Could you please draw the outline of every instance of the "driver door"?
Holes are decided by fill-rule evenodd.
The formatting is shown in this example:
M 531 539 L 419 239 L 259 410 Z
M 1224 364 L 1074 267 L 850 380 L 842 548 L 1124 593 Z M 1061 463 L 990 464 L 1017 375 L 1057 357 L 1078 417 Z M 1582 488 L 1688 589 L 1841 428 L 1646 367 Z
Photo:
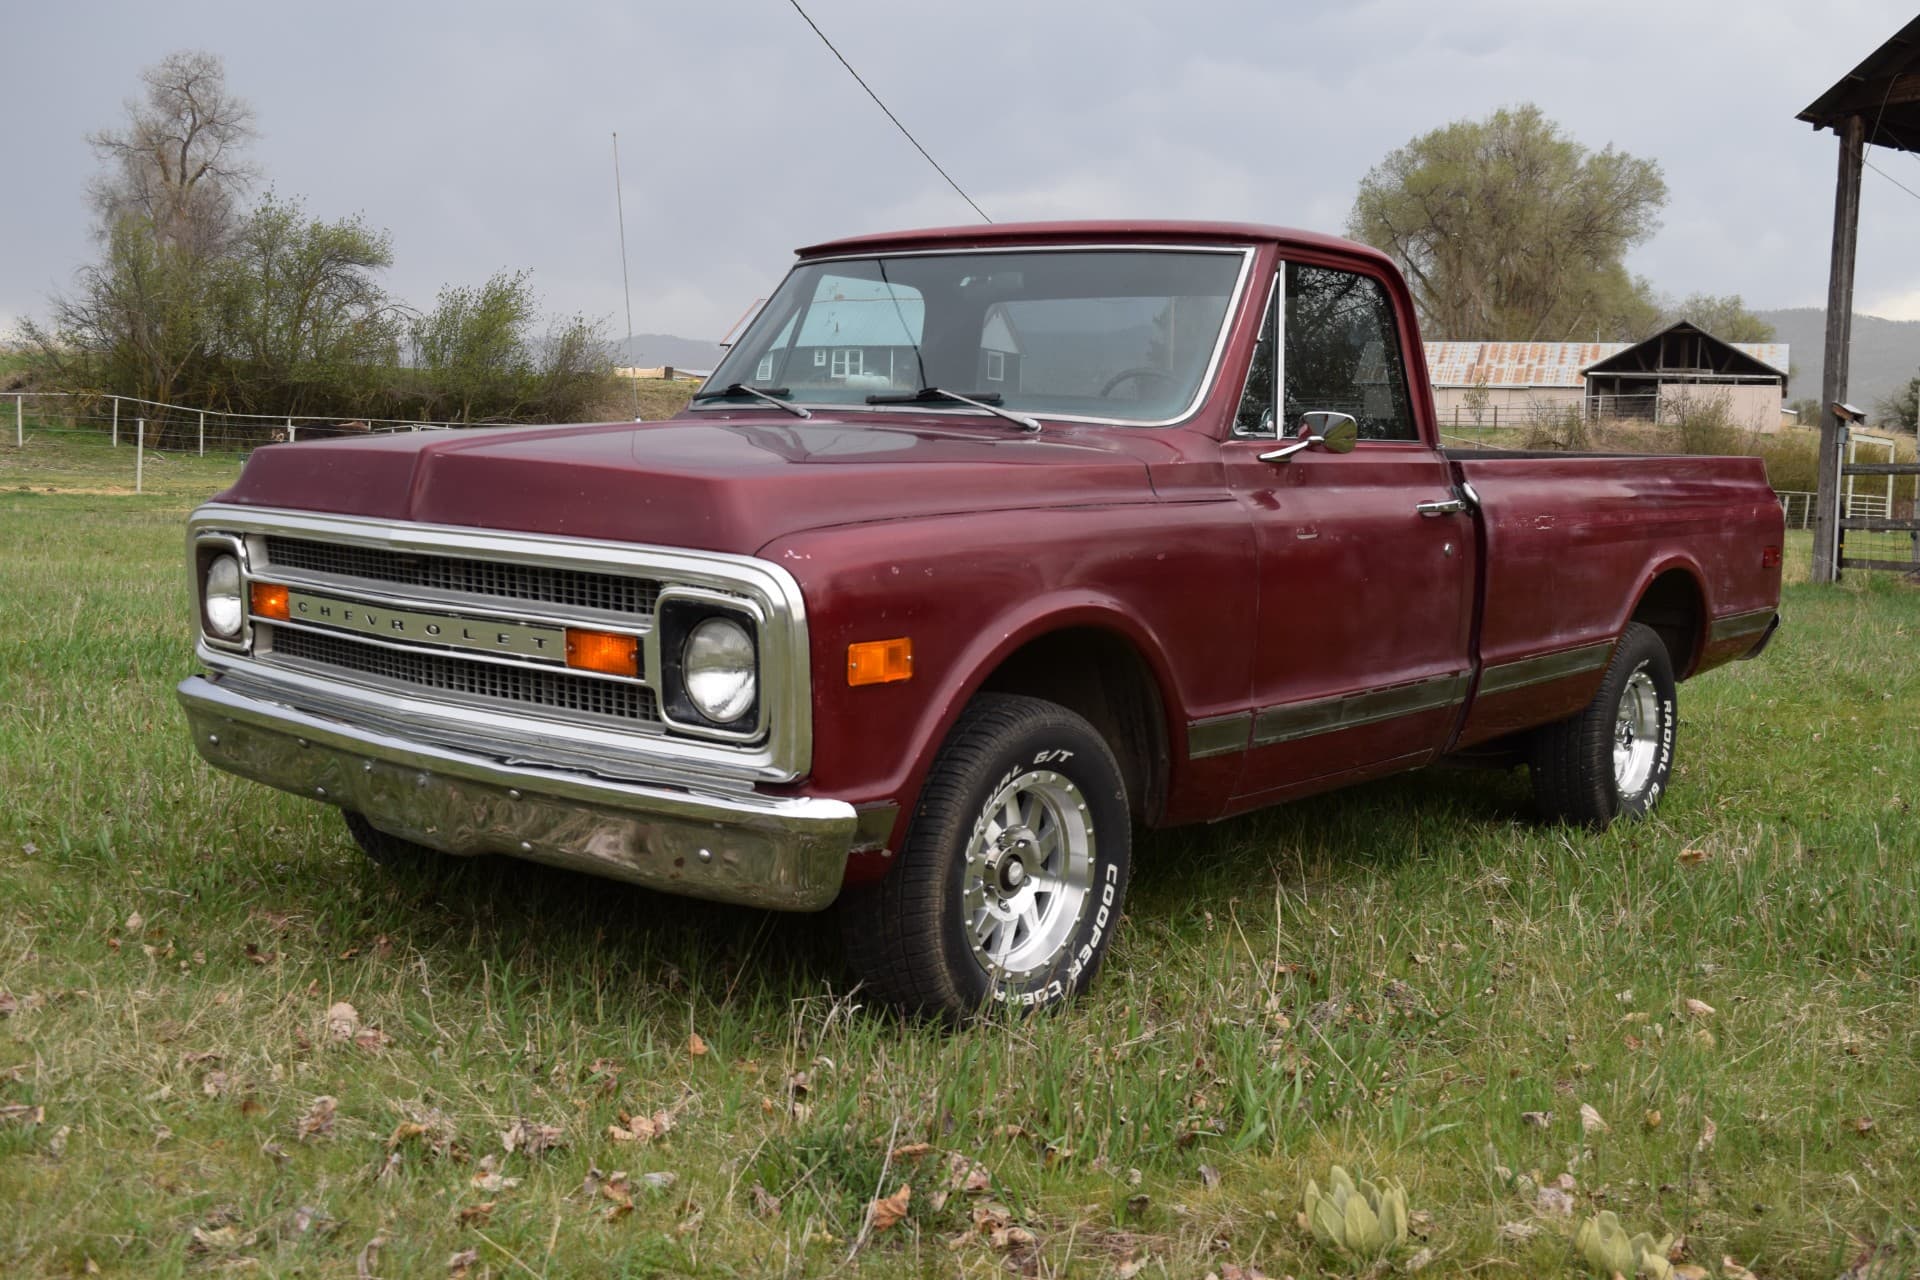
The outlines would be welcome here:
M 1260 346 L 1225 455 L 1229 482 L 1256 532 L 1258 595 L 1252 743 L 1230 808 L 1242 809 L 1429 760 L 1446 744 L 1466 693 L 1476 547 L 1471 513 L 1422 514 L 1417 507 L 1453 497 L 1445 459 L 1419 436 L 1408 392 L 1401 326 L 1384 281 L 1348 270 L 1287 262 L 1276 275 Z M 1308 413 L 1352 416 L 1360 438 L 1349 453 L 1309 445 L 1282 460 L 1263 459 L 1290 440 Z

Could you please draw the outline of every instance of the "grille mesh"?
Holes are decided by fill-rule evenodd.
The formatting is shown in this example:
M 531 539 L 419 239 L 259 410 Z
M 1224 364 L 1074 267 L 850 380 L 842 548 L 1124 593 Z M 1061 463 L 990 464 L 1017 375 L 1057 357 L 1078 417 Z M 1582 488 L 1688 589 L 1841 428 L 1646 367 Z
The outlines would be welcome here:
M 658 581 L 589 571 L 410 553 L 271 535 L 265 539 L 270 565 L 413 587 L 424 587 L 648 617 L 652 616 L 659 590 Z
M 475 661 L 438 653 L 401 651 L 296 629 L 275 627 L 270 629 L 272 653 L 276 656 L 326 665 L 419 687 L 522 704 L 633 721 L 656 721 L 658 717 L 654 692 L 642 686 Z

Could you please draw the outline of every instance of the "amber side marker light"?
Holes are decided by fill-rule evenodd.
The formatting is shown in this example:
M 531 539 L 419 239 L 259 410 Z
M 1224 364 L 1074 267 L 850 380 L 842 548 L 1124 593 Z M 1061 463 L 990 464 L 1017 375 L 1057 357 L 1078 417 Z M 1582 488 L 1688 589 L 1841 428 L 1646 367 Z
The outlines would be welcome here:
M 569 667 L 608 674 L 632 677 L 639 676 L 639 640 L 633 636 L 580 629 L 568 628 L 566 632 L 566 662 Z
M 255 616 L 282 621 L 290 620 L 288 589 L 284 586 L 255 581 L 250 586 L 250 601 L 251 611 Z
M 848 648 L 848 683 L 852 686 L 897 682 L 910 679 L 912 674 L 912 643 L 909 637 L 885 640 L 853 643 Z

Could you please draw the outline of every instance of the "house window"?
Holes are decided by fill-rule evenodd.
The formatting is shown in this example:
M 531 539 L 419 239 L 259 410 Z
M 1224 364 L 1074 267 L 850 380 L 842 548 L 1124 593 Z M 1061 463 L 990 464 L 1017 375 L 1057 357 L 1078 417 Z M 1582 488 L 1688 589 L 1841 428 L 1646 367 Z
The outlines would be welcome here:
M 771 381 L 773 374 L 773 358 L 772 354 L 766 354 L 759 362 L 756 369 L 755 380 L 762 382 Z
M 995 350 L 991 350 L 986 353 L 986 379 L 995 382 L 1002 382 L 1005 378 L 1005 353 Z
M 813 362 L 816 367 L 826 366 L 828 352 L 823 348 L 816 348 L 813 353 Z
M 861 375 L 864 371 L 863 350 L 858 348 L 840 348 L 832 351 L 830 370 L 830 376 L 834 378 L 843 378 L 853 375 Z

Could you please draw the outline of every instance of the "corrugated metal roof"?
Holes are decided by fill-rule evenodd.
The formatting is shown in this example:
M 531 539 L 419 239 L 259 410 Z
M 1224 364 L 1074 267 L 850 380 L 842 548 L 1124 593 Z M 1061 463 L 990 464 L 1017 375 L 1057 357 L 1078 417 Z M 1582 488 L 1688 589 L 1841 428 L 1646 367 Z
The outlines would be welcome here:
M 1508 388 L 1551 387 L 1583 388 L 1583 370 L 1636 344 L 1624 343 L 1433 341 L 1424 344 L 1432 383 L 1443 388 L 1473 386 L 1484 369 L 1486 386 Z M 1735 343 L 1731 345 L 1785 375 L 1789 368 L 1789 344 Z

